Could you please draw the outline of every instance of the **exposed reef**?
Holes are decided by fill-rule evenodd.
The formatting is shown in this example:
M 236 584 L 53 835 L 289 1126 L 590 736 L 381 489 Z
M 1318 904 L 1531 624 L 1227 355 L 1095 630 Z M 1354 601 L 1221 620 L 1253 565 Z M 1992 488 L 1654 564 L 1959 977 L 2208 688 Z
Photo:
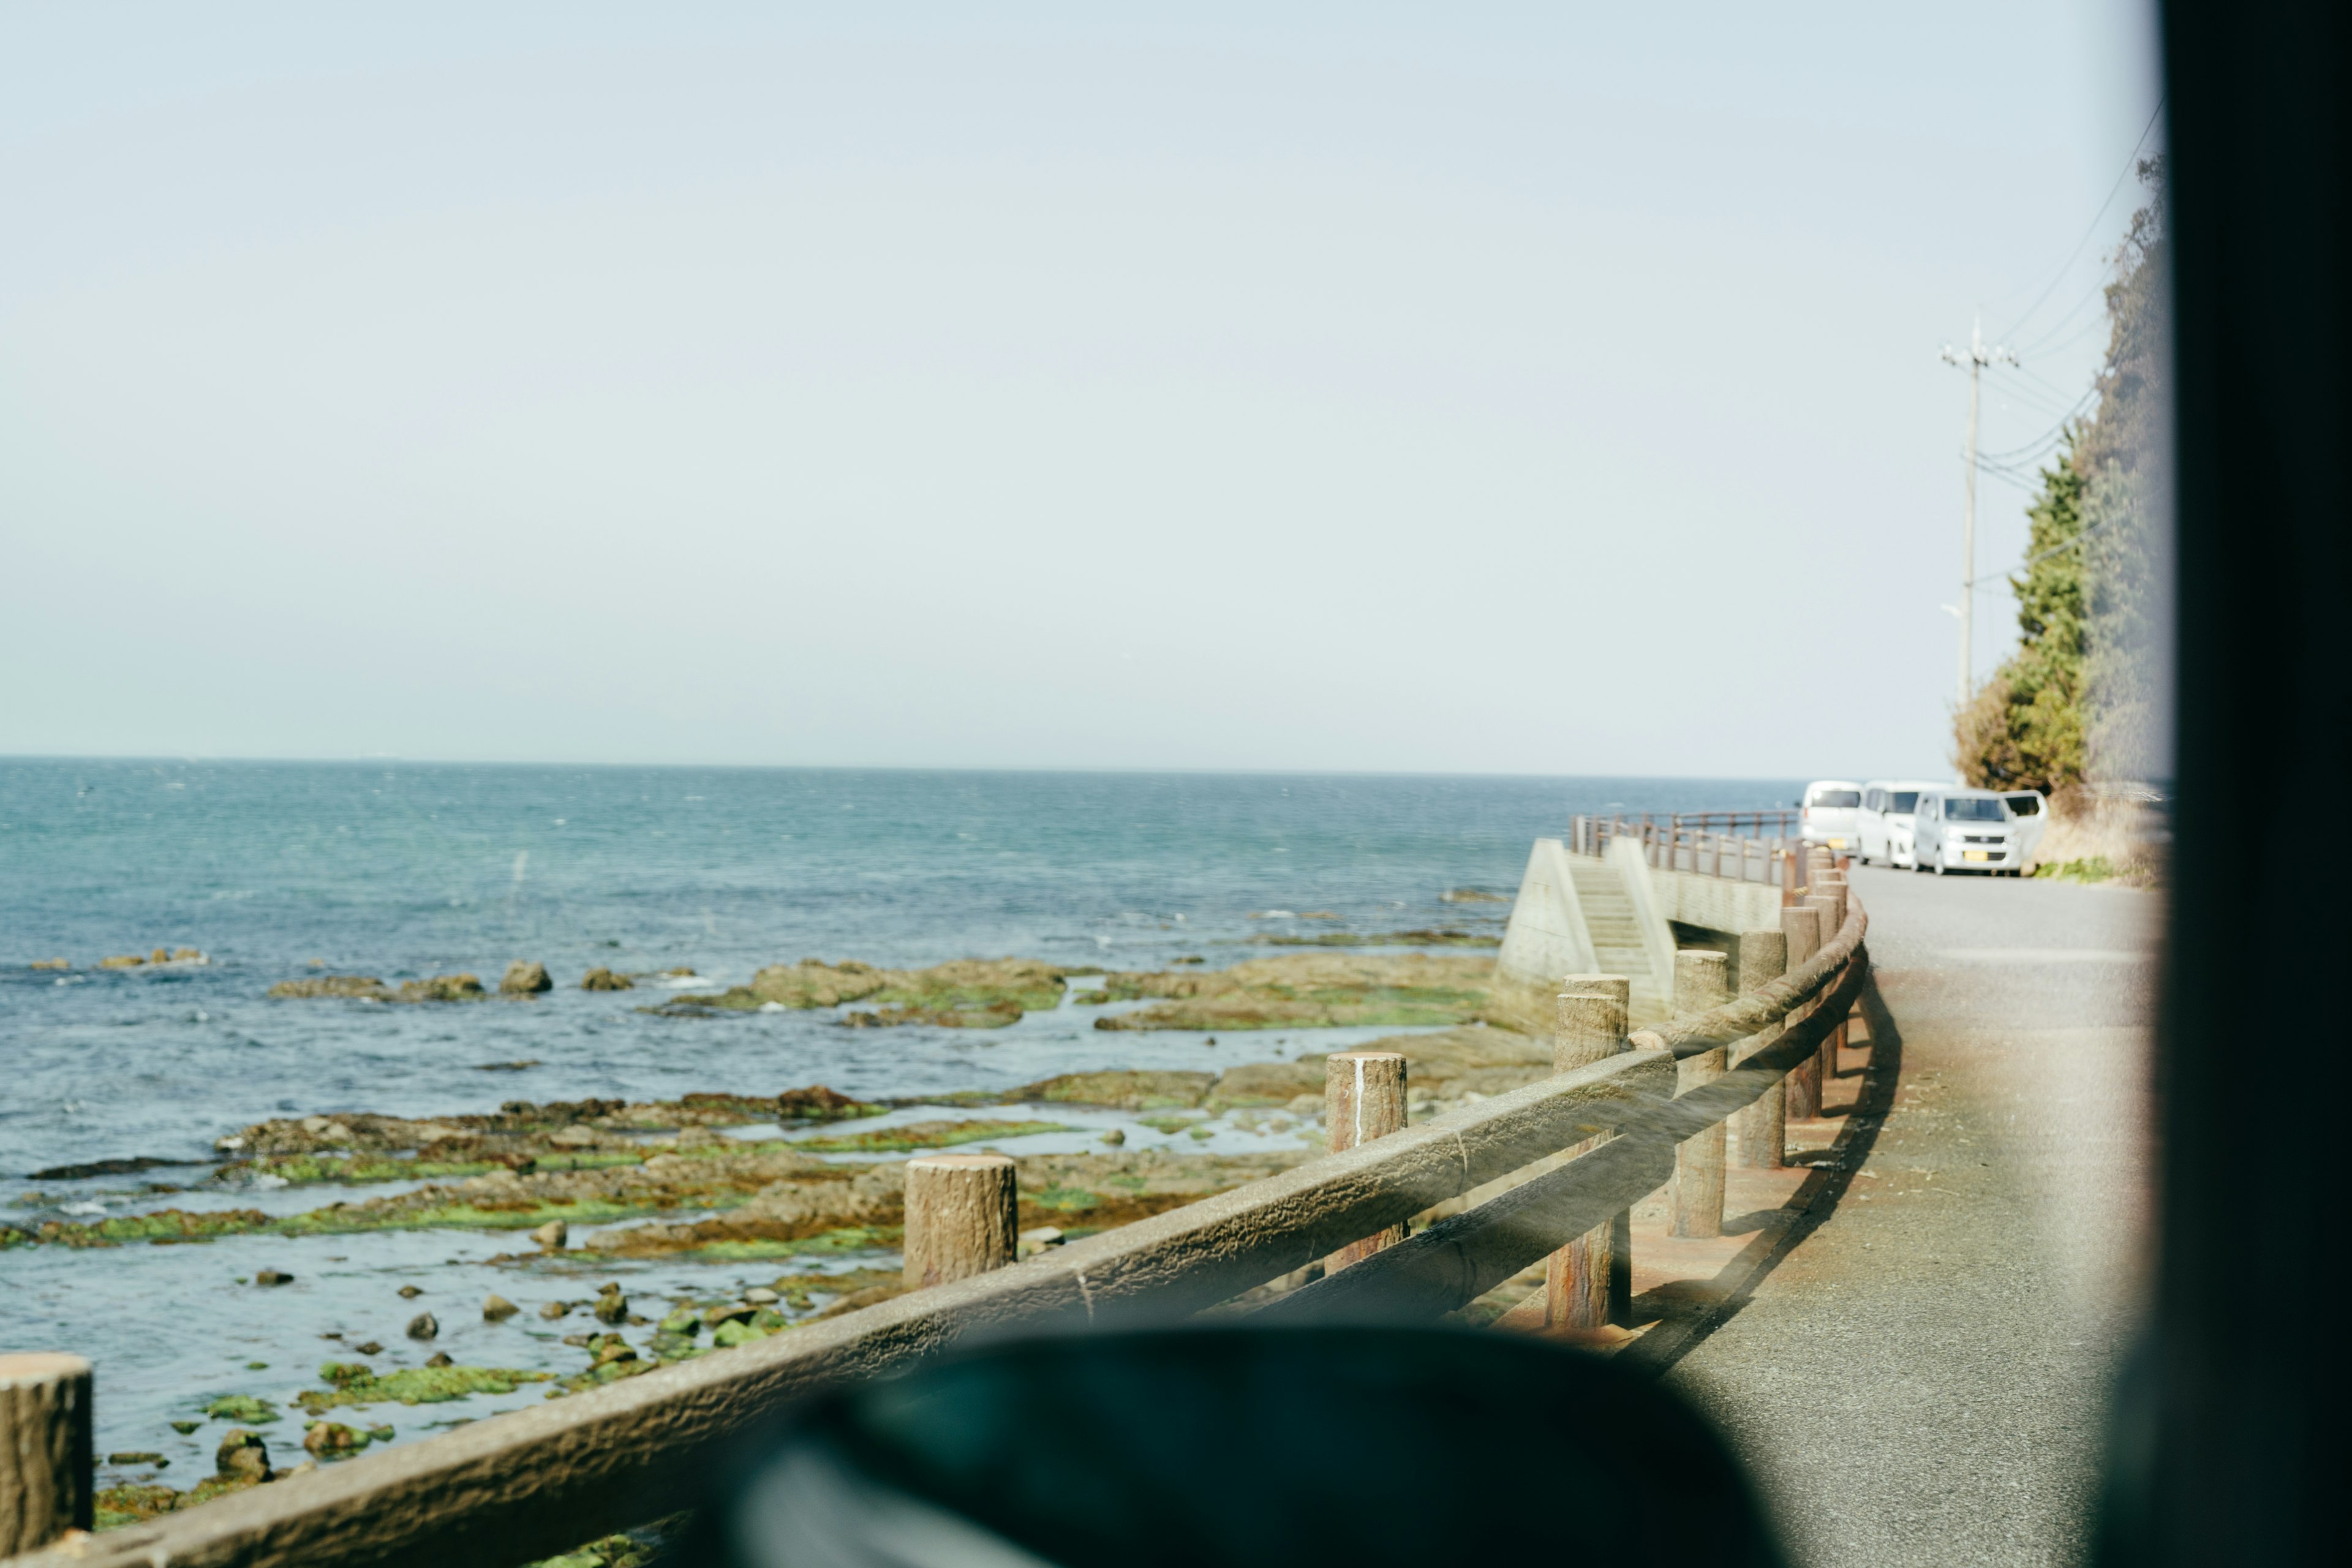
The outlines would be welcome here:
M 1000 1103 L 1045 1102 L 1108 1107 L 1135 1110 L 1194 1110 L 1213 1113 L 1236 1109 L 1291 1106 L 1304 1096 L 1320 1102 L 1325 1082 L 1324 1055 L 1318 1053 L 1286 1061 L 1242 1064 L 1221 1074 L 1150 1069 L 1127 1069 L 1064 1075 L 1022 1087 L 992 1100 Z M 1548 1042 L 1505 1027 L 1464 1026 L 1435 1033 L 1390 1037 L 1360 1048 L 1402 1053 L 1407 1058 L 1408 1092 L 1416 1104 L 1459 1100 L 1465 1094 L 1495 1095 L 1549 1075 L 1553 1068 Z
M 854 961 L 834 963 L 815 959 L 762 968 L 748 984 L 719 993 L 682 994 L 653 1011 L 688 1015 L 715 1011 L 809 1010 L 870 1002 L 873 1007 L 845 1014 L 840 1021 L 853 1026 L 887 1026 L 918 1024 L 953 1027 L 1001 1027 L 1017 1022 L 1024 1013 L 1059 1006 L 1066 969 L 1034 960 L 960 960 L 919 970 L 885 970 Z
M 1264 934 L 1254 935 L 1247 939 L 1251 943 L 1277 946 L 1322 947 L 1431 947 L 1434 946 L 1492 947 L 1500 945 L 1500 931 L 1480 932 L 1454 928 L 1402 931 L 1381 933 L 1330 932 L 1307 936 Z
M 388 988 L 380 978 L 363 975 L 320 975 L 280 982 L 271 986 L 266 995 L 274 999 L 345 998 L 380 1003 L 410 1004 L 484 1000 L 488 994 L 477 975 L 467 973 L 404 981 L 395 988 Z
M 1094 1027 L 1106 1030 L 1172 1029 L 1225 1030 L 1358 1026 L 1420 1026 L 1466 1024 L 1480 1016 L 1487 1002 L 1493 965 L 1489 959 L 1423 954 L 1337 954 L 1314 952 L 1252 960 L 1223 970 L 1111 973 L 1105 977 L 1101 992 L 1109 1001 L 1155 999 L 1154 1006 L 1097 1017 Z

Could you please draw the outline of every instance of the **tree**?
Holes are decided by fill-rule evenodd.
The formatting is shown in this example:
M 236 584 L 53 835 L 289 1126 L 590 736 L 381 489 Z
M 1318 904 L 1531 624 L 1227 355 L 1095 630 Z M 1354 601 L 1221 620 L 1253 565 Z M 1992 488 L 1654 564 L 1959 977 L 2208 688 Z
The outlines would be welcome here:
M 2168 589 L 2164 548 L 2172 502 L 2170 468 L 2169 256 L 2160 158 L 2141 163 L 2139 175 L 2151 188 L 2151 201 L 2136 213 L 2116 262 L 2116 279 L 2106 290 L 2112 335 L 2098 381 L 2099 404 L 2077 452 L 2077 466 L 2085 479 L 2082 500 L 2087 633 L 2084 693 L 2092 769 L 2102 777 L 2144 780 L 2166 772 Z
M 2084 480 L 2075 458 L 2080 430 L 2069 427 L 2057 461 L 2041 472 L 2041 489 L 2032 507 L 2027 560 L 2011 583 L 2018 602 L 2019 647 L 1955 719 L 1955 761 L 1967 781 L 1979 787 L 2039 789 L 2053 795 L 2080 781 L 2085 770 L 2085 739 L 2082 703 L 2086 627 L 2081 551 Z
M 2096 381 L 2098 404 L 2091 417 L 2067 426 L 2057 460 L 2043 471 L 2032 503 L 2027 559 L 2011 583 L 2018 602 L 2019 646 L 1954 721 L 1955 762 L 1967 781 L 1980 787 L 2040 789 L 2054 795 L 2091 775 L 2144 779 L 2162 771 L 2162 615 L 2167 591 L 2158 545 L 2170 502 L 2166 420 L 2168 416 L 2168 253 L 2160 159 L 2138 166 L 2151 200 L 2134 216 L 2106 289 L 2111 341 Z

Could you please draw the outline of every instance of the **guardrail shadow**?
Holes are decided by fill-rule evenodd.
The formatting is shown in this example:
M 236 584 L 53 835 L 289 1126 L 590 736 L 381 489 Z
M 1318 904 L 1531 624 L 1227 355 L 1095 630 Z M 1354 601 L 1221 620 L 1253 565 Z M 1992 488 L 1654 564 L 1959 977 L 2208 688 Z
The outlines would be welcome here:
M 1778 1212 L 1790 1217 L 1780 1224 L 1766 1223 L 1751 1243 L 1707 1281 L 1683 1281 L 1665 1300 L 1650 1303 L 1664 1310 L 1664 1318 L 1618 1353 L 1617 1360 L 1635 1369 L 1662 1375 L 1748 1305 L 1763 1281 L 1835 1213 L 1868 1158 L 1894 1105 L 1902 1067 L 1903 1045 L 1900 1030 L 1880 991 L 1874 969 L 1865 979 L 1857 1005 L 1870 1030 L 1870 1052 L 1856 1101 L 1843 1112 L 1843 1124 L 1831 1146 L 1812 1156 L 1812 1172 Z

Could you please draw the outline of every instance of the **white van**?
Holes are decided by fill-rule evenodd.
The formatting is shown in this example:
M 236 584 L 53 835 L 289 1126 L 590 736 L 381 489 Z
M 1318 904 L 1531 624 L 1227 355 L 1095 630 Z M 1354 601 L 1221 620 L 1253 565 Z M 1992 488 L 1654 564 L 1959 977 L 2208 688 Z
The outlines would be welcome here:
M 1807 845 L 1823 845 L 1834 851 L 1849 851 L 1856 842 L 1857 816 L 1862 798 L 1861 785 L 1847 780 L 1817 780 L 1807 785 L 1801 801 L 1801 841 Z
M 1913 858 L 1916 870 L 1931 870 L 1939 877 L 1952 871 L 1980 870 L 1995 875 L 2020 876 L 2024 861 L 2023 829 L 2000 792 L 1943 785 L 1919 794 L 1914 818 Z
M 1865 782 L 1857 819 L 1857 852 L 1859 859 L 1898 868 L 1913 868 L 1914 816 L 1920 793 L 1945 787 L 1945 781 L 1879 780 Z

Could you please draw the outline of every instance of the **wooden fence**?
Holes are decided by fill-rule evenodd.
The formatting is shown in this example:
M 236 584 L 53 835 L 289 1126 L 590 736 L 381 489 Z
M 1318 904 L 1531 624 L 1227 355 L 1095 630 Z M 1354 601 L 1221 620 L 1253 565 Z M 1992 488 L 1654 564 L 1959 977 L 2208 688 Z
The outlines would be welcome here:
M 1866 973 L 1864 910 L 1839 889 L 1843 923 L 1806 961 L 1730 1001 L 1631 1035 L 1613 1054 L 1234 1190 L 1011 1264 L 769 1338 L 99 1535 L 73 1534 L 9 1563 L 26 1568 L 509 1568 L 689 1505 L 711 1468 L 795 1398 L 844 1380 L 874 1377 L 957 1344 L 1008 1331 L 1181 1320 L 1404 1224 L 1432 1207 L 1580 1146 L 1573 1158 L 1261 1307 L 1267 1321 L 1433 1321 L 1601 1227 L 1671 1180 L 1707 1131 L 1775 1091 L 1790 1070 L 1815 1059 L 1854 1005 Z M 81 1463 L 88 1463 L 88 1399 L 79 1401 Z M 1727 1068 L 1693 1075 L 1695 1063 L 1727 1061 Z

